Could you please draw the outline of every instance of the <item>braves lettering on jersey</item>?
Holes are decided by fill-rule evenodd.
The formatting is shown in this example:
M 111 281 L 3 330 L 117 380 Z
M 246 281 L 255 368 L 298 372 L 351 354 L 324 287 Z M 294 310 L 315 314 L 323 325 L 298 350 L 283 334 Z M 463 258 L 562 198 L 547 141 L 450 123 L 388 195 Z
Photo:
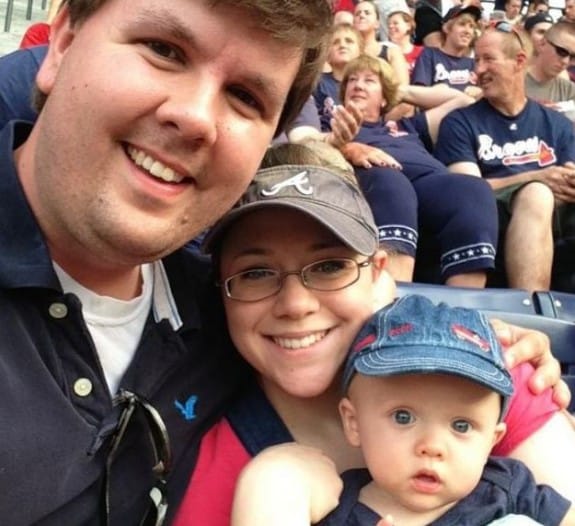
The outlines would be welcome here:
M 437 158 L 447 165 L 462 162 L 472 162 L 478 165 L 484 178 L 504 177 L 557 164 L 561 165 L 569 161 L 575 161 L 575 136 L 572 123 L 564 116 L 529 99 L 522 112 L 513 117 L 505 116 L 492 107 L 484 98 L 472 105 L 452 112 L 444 118 L 440 128 L 435 154 Z
M 417 59 L 414 66 L 411 78 L 411 82 L 415 84 L 429 86 L 442 83 L 454 88 L 463 91 L 467 86 L 475 84 L 474 63 L 474 59 L 470 57 L 457 57 L 449 55 L 438 48 L 430 47 L 425 47 Z

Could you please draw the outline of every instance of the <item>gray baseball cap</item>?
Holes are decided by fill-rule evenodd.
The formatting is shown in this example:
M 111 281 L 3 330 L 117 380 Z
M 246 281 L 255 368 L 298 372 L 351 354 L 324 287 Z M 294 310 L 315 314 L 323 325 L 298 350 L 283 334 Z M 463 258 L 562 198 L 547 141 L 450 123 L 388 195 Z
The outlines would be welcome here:
M 362 255 L 372 255 L 378 247 L 378 233 L 371 210 L 359 188 L 340 174 L 324 167 L 312 165 L 283 165 L 260 170 L 234 208 L 212 227 L 205 237 L 202 248 L 205 253 L 212 253 L 217 248 L 227 230 L 240 218 L 249 212 L 271 207 L 283 207 L 298 210 L 318 221 L 329 230 L 347 246 Z

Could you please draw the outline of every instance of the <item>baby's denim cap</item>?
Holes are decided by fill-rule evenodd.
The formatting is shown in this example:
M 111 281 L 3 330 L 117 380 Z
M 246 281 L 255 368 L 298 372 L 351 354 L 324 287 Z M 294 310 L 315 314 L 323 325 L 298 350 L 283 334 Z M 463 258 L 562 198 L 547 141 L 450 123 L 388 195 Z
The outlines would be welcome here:
M 500 394 L 503 398 L 501 415 L 504 414 L 513 391 L 512 379 L 504 363 L 501 347 L 488 321 L 480 312 L 470 309 L 451 307 L 444 303 L 436 305 L 427 298 L 416 295 L 408 295 L 397 300 L 392 304 L 376 312 L 364 326 L 354 341 L 345 366 L 343 385 L 346 392 L 355 373 L 371 376 L 386 376 L 410 374 L 450 374 L 462 377 L 478 383 Z

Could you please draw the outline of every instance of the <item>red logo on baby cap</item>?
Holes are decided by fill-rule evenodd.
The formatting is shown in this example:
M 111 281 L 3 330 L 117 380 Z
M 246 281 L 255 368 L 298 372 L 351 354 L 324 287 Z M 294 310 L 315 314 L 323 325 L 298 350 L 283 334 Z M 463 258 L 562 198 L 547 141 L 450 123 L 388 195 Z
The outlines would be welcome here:
M 354 353 L 363 350 L 364 348 L 368 346 L 376 340 L 376 335 L 374 334 L 370 334 L 361 340 L 354 346 L 353 351 Z
M 476 333 L 461 325 L 455 324 L 451 326 L 452 331 L 455 335 L 459 339 L 467 341 L 476 345 L 484 351 L 489 351 L 490 349 L 489 343 L 483 339 Z

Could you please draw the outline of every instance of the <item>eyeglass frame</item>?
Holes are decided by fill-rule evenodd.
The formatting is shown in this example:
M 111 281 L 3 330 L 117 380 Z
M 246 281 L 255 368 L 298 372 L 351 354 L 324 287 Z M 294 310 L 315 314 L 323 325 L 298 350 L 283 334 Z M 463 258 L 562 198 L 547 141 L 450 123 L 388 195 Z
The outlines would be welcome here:
M 140 526 L 162 526 L 165 522 L 168 507 L 166 485 L 166 479 L 171 469 L 172 461 L 171 447 L 167 428 L 160 414 L 149 401 L 139 395 L 128 390 L 122 389 L 112 402 L 115 407 L 126 404 L 119 416 L 106 461 L 104 480 L 102 487 L 101 512 L 103 526 L 110 526 L 110 482 L 111 468 L 119 446 L 124 436 L 130 422 L 137 409 L 142 409 L 147 425 L 154 456 L 154 465 L 151 469 L 157 480 L 149 493 L 151 504 L 140 522 Z
M 251 303 L 264 300 L 273 296 L 279 293 L 283 287 L 286 277 L 290 275 L 295 275 L 299 276 L 300 282 L 306 289 L 323 292 L 332 292 L 345 289 L 358 281 L 361 275 L 361 269 L 367 267 L 373 262 L 372 256 L 361 262 L 349 257 L 334 258 L 321 259 L 308 264 L 298 270 L 287 271 L 281 272 L 275 269 L 261 267 L 253 268 L 240 272 L 236 273 L 229 277 L 216 283 L 218 286 L 222 287 L 227 298 L 247 303 Z M 306 270 L 322 262 L 340 261 L 353 262 L 356 269 L 356 277 L 346 285 L 334 288 L 324 289 L 310 286 L 307 282 L 304 274 Z M 232 294 L 229 285 L 232 280 L 242 275 L 259 270 L 271 271 L 276 273 L 279 280 L 279 285 L 275 291 L 271 293 L 256 299 L 243 299 L 235 297 Z
M 524 43 L 519 32 L 514 25 L 509 22 L 505 20 L 500 20 L 495 22 L 490 26 L 494 29 L 500 32 L 508 34 L 513 34 L 517 40 L 520 45 L 520 48 L 525 51 Z
M 575 52 L 573 52 L 573 53 L 566 48 L 558 45 L 548 39 L 544 37 L 546 42 L 552 46 L 557 56 L 562 59 L 568 58 L 569 62 L 575 60 Z

